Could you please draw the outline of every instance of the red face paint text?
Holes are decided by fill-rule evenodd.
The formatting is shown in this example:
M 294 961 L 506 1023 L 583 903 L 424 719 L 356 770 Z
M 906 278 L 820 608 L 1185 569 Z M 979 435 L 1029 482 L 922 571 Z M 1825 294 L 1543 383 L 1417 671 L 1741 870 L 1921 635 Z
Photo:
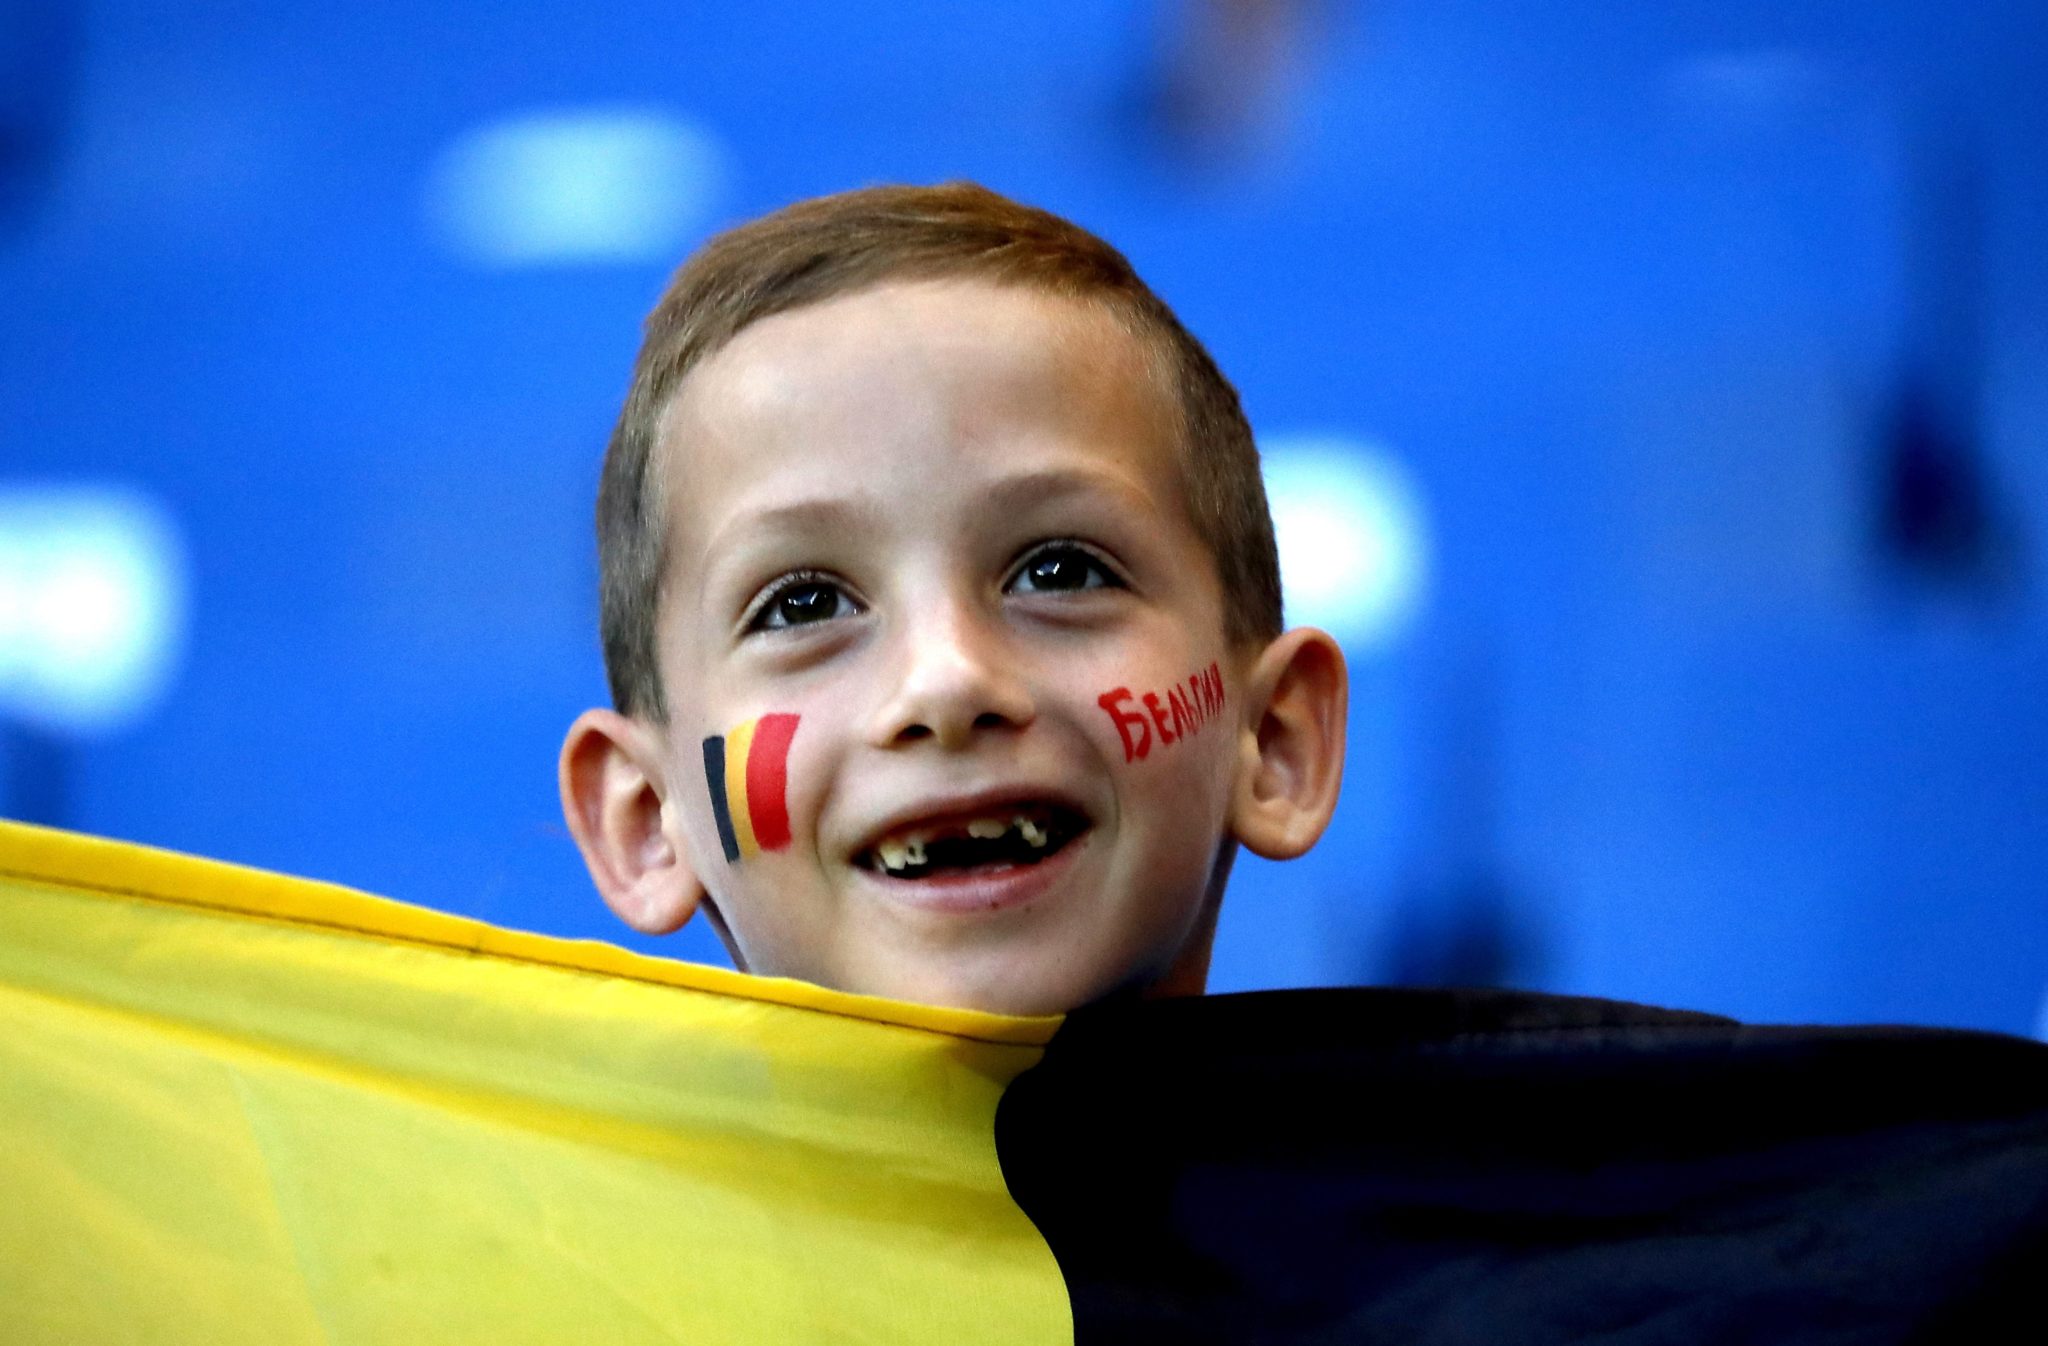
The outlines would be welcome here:
M 1098 697 L 1098 703 L 1109 716 L 1119 732 L 1126 762 L 1145 759 L 1152 750 L 1155 734 L 1161 745 L 1171 745 L 1194 733 L 1222 710 L 1224 702 L 1224 685 L 1219 665 L 1213 662 L 1209 667 L 1190 676 L 1184 683 L 1171 686 L 1163 694 L 1150 690 L 1137 697 L 1128 687 L 1118 687 Z M 1138 702 L 1137 708 L 1123 708 L 1129 702 Z

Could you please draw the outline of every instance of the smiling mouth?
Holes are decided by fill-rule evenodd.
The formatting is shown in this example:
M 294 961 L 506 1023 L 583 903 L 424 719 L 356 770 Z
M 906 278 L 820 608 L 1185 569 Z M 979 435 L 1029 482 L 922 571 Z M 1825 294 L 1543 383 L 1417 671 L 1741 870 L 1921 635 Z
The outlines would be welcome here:
M 940 876 L 985 873 L 1011 867 L 1035 865 L 1056 854 L 1088 829 L 1087 819 L 1072 809 L 1050 804 L 1033 804 L 895 829 L 859 856 L 856 863 L 886 879 L 921 880 Z

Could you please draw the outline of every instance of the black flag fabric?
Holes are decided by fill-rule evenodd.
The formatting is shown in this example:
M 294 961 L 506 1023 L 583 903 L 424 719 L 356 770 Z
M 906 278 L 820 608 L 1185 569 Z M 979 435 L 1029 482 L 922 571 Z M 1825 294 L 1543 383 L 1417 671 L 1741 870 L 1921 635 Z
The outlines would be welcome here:
M 1070 1015 L 1038 1066 L 1013 1082 L 999 1106 L 996 1136 L 1010 1190 L 1054 1250 L 1069 1290 L 1077 1343 L 1335 1343 L 1654 1346 L 1682 1343 L 2048 1342 L 2048 1046 L 1997 1035 L 1922 1030 L 1765 1028 L 1605 1001 L 1504 993 L 1351 990 L 1237 995 L 1086 1010 Z

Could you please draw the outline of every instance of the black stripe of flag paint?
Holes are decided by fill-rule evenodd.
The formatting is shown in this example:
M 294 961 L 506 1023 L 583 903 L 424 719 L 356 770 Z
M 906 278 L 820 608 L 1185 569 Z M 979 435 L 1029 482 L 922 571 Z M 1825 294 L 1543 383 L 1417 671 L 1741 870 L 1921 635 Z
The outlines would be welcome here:
M 725 859 L 731 864 L 740 857 L 740 849 L 730 812 L 726 789 L 725 740 L 723 736 L 714 736 L 703 739 L 703 760 L 713 812 Z

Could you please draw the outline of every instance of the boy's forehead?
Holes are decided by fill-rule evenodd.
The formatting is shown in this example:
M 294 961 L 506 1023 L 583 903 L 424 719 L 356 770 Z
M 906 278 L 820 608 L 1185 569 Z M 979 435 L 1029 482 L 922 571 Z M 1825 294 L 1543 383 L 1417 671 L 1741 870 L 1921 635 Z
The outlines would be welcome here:
M 844 432 L 853 425 L 883 435 L 925 433 L 972 438 L 979 420 L 1093 415 L 1115 423 L 1121 443 L 1145 443 L 1150 470 L 1180 479 L 1180 413 L 1168 389 L 1156 343 L 1140 336 L 1107 303 L 974 279 L 887 281 L 762 318 L 744 328 L 685 375 L 661 415 L 657 471 L 670 538 L 683 523 L 673 506 L 694 501 L 717 513 L 719 492 L 702 478 L 754 466 L 780 443 L 801 441 L 807 464 L 821 467 L 859 450 L 884 451 L 886 443 L 849 443 Z
M 737 408 L 778 410 L 814 391 L 818 378 L 842 367 L 868 378 L 880 366 L 910 377 L 943 378 L 949 372 L 941 356 L 981 357 L 976 373 L 985 378 L 1000 371 L 1024 383 L 1067 382 L 1100 378 L 1106 363 L 1122 375 L 1150 375 L 1157 363 L 1152 343 L 1135 336 L 1105 302 L 972 278 L 885 281 L 763 317 L 747 325 L 685 376 L 670 401 L 667 417 Z

